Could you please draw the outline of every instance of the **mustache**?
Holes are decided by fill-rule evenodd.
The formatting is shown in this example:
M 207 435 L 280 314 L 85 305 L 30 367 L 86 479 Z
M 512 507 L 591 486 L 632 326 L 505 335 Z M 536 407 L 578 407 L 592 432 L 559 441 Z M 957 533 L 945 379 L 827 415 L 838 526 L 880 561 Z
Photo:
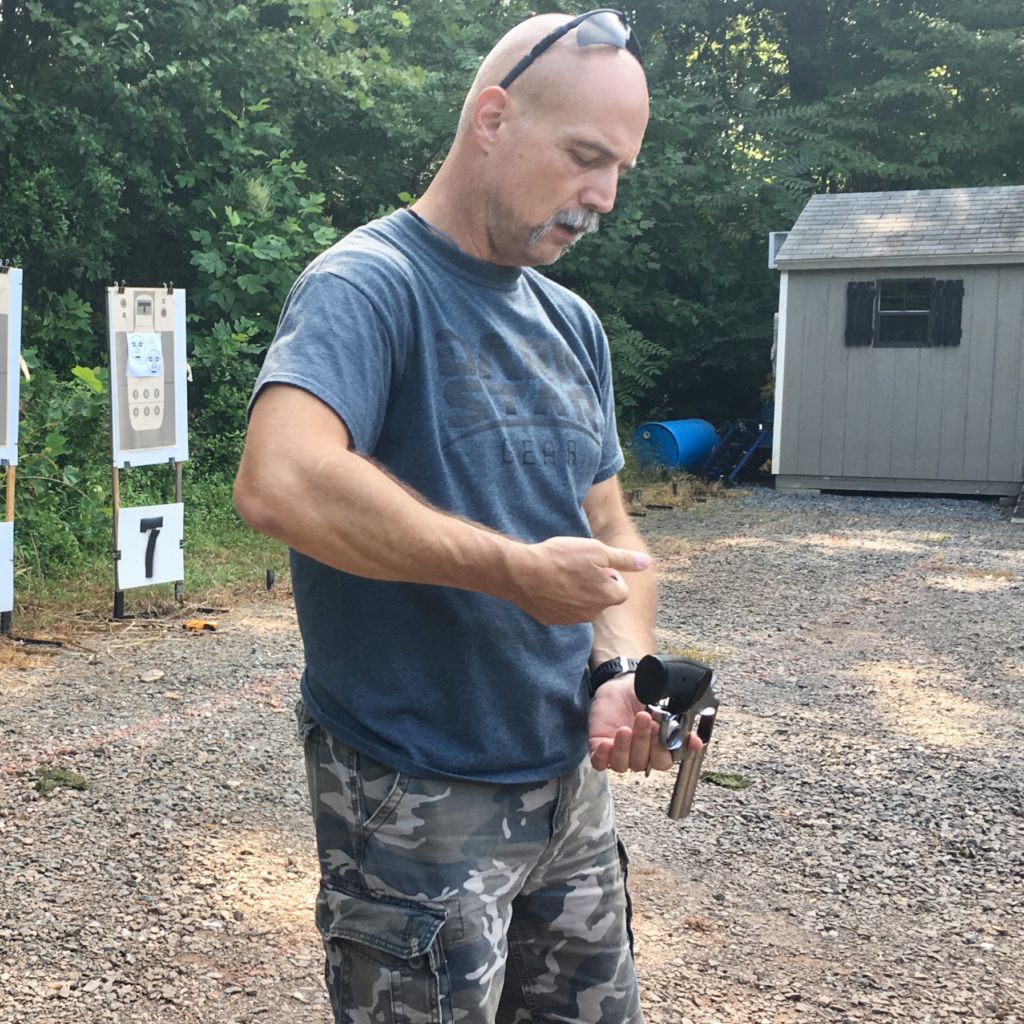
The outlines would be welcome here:
M 598 212 L 579 208 L 558 211 L 541 226 L 534 231 L 530 238 L 530 245 L 535 244 L 556 226 L 561 226 L 577 233 L 577 238 L 573 241 L 577 241 L 582 237 L 597 230 L 599 226 L 600 218 Z

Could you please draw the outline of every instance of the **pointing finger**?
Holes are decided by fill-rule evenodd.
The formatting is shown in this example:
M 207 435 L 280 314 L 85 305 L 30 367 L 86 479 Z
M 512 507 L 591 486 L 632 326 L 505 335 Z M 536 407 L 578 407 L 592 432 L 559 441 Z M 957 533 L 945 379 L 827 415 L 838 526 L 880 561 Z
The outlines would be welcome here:
M 646 570 L 651 564 L 650 556 L 645 553 L 626 549 L 622 549 L 607 547 L 606 551 L 608 568 L 622 572 L 638 572 Z

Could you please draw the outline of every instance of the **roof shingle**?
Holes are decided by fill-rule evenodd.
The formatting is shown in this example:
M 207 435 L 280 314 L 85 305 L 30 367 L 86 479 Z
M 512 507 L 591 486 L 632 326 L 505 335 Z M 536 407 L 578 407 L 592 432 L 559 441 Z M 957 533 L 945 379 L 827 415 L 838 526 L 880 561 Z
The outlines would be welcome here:
M 777 254 L 779 266 L 794 261 L 872 260 L 953 254 L 960 256 L 1004 254 L 1020 258 L 1024 253 L 1024 186 L 813 195 Z

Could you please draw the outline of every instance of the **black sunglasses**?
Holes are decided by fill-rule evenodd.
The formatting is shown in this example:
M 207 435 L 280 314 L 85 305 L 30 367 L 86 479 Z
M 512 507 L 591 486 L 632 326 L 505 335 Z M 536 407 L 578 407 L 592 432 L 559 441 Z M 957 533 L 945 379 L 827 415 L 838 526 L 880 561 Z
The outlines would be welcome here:
M 578 28 L 576 36 L 577 45 L 581 47 L 598 44 L 607 44 L 626 49 L 643 65 L 640 46 L 625 14 L 612 9 L 597 9 L 583 14 L 562 25 L 541 39 L 524 58 L 520 60 L 499 84 L 504 90 L 543 53 L 556 42 L 574 28 Z

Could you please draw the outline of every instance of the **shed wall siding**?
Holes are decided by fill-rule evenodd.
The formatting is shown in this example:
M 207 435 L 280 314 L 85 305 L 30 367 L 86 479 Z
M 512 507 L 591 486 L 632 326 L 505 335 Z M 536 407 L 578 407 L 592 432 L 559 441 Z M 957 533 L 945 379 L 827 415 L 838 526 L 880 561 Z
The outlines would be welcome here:
M 782 383 L 785 393 L 785 415 L 778 425 L 780 462 L 786 474 L 794 476 L 890 480 L 1001 481 L 1024 479 L 1024 288 L 1024 266 L 1010 265 L 1000 267 L 978 266 L 944 269 L 941 277 L 964 280 L 963 333 L 959 347 L 913 348 L 848 347 L 844 344 L 847 282 L 882 277 L 935 277 L 935 272 L 922 267 L 894 270 L 790 271 L 785 329 L 786 357 Z

